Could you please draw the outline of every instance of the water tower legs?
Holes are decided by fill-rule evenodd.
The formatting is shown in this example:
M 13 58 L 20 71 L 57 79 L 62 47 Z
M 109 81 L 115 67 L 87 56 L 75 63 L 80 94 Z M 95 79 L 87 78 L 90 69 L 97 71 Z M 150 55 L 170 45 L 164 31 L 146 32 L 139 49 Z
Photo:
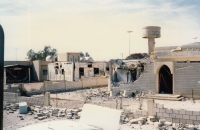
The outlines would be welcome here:
M 156 38 L 150 37 L 148 39 L 148 53 L 151 54 L 151 52 L 155 51 L 154 50 L 155 44 L 155 40 L 154 39 Z

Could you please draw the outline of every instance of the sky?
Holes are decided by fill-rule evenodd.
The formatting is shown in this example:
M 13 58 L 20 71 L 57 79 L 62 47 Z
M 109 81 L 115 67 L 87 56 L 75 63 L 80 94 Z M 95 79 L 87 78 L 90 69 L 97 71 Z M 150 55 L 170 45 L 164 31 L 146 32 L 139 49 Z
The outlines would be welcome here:
M 129 53 L 129 35 L 128 30 L 134 31 L 130 35 L 130 49 L 131 53 L 148 53 L 148 40 L 143 38 L 142 37 L 142 28 L 145 26 L 161 26 L 161 37 L 155 39 L 155 47 L 168 46 L 177 46 L 195 42 L 193 38 L 198 37 L 195 41 L 200 42 L 200 0 L 142 0 L 62 0 L 8 0 L 0 0 L 0 23 L 4 29 L 5 37 L 5 50 L 4 61 L 10 61 L 14 60 L 23 61 L 27 60 L 26 53 L 31 49 L 37 52 L 43 49 L 46 44 L 58 50 L 58 53 L 71 52 L 87 52 L 92 56 L 95 61 L 107 61 L 111 59 L 123 58 L 127 57 Z

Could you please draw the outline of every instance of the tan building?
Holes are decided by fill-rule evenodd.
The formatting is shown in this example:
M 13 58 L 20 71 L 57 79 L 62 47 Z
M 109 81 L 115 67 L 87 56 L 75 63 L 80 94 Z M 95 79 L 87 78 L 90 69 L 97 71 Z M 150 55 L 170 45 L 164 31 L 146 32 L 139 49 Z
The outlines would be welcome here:
M 67 52 L 65 53 L 58 53 L 58 61 L 74 62 L 79 62 L 80 60 L 80 52 Z

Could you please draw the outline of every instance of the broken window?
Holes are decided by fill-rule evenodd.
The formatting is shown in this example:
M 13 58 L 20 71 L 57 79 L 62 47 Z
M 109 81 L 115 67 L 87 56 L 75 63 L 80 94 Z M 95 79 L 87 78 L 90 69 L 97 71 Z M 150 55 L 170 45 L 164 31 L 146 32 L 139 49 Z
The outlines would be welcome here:
M 99 68 L 94 68 L 94 73 L 95 75 L 99 75 Z
M 81 76 L 84 76 L 84 68 L 79 68 L 79 78 L 81 78 Z
M 64 75 L 64 71 L 65 72 L 63 68 L 61 71 L 62 75 Z
M 47 70 L 43 70 L 43 75 L 47 75 Z
M 92 64 L 88 64 L 88 67 L 91 68 L 92 66 Z

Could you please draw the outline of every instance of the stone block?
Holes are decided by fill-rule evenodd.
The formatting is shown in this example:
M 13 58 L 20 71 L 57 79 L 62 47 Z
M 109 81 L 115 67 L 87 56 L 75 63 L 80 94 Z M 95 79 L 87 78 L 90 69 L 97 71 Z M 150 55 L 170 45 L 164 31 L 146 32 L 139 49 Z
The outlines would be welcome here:
M 190 119 L 189 116 L 190 115 L 183 115 L 183 119 Z
M 132 97 L 133 93 L 134 92 L 130 91 L 124 90 L 123 97 Z
M 199 125 L 200 123 L 199 119 L 198 121 L 196 120 L 194 120 L 193 123 L 195 125 Z
M 187 120 L 185 119 L 180 119 L 180 123 L 187 124 Z
M 169 114 L 170 118 L 176 118 L 176 115 L 175 117 L 176 114 Z
M 175 114 L 179 114 L 179 110 L 173 110 L 174 115 Z
M 190 119 L 193 120 L 197 120 L 197 117 L 195 116 L 190 116 Z
M 157 104 L 157 108 L 164 108 L 164 104 Z
M 173 110 L 171 109 L 166 109 L 166 113 L 170 113 L 168 114 L 173 113 Z
M 175 117 L 181 119 L 183 116 L 184 115 L 176 114 Z
M 179 114 L 185 114 L 185 110 L 181 109 L 180 111 L 179 109 Z
M 193 113 L 192 111 L 191 111 L 186 111 L 186 115 L 191 115 L 192 117 Z
M 159 112 L 165 113 L 166 111 L 166 109 L 165 108 L 161 108 L 160 110 L 159 108 Z
M 159 113 L 158 111 L 157 115 L 158 117 L 162 117 L 163 115 L 163 113 Z
M 169 114 L 167 113 L 163 113 L 163 117 L 169 117 Z
M 165 117 L 166 121 L 171 122 L 172 122 L 172 118 L 166 118 Z
M 187 120 L 187 124 L 193 124 L 193 120 Z
M 180 123 L 180 119 L 174 118 L 172 120 L 173 123 Z
M 198 111 L 193 111 L 193 115 L 197 115 L 196 116 L 200 115 L 200 112 Z
M 22 114 L 27 114 L 28 113 L 27 104 L 26 102 L 20 102 L 19 105 L 19 113 Z

